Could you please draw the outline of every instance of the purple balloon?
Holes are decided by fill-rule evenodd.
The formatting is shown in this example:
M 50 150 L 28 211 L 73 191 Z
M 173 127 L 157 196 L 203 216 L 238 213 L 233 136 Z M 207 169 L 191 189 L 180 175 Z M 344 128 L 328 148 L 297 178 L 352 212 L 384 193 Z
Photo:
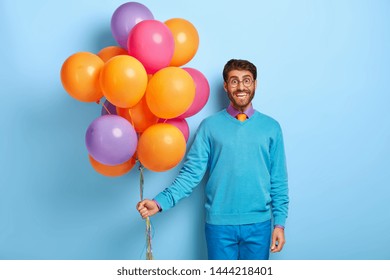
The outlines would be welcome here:
M 116 106 L 112 104 L 107 100 L 104 102 L 104 106 L 102 106 L 101 113 L 102 117 L 104 115 L 109 115 L 109 114 L 113 115 L 117 115 Z
M 144 5 L 136 2 L 127 2 L 118 7 L 115 11 L 111 19 L 111 29 L 113 36 L 118 43 L 122 48 L 127 49 L 127 44 L 128 36 L 132 28 L 138 23 L 144 20 L 154 19 L 154 17 L 150 10 Z
M 138 140 L 136 132 L 132 125 L 124 118 L 116 115 L 105 115 L 97 118 L 90 124 L 86 132 L 86 146 L 89 153 L 94 159 L 103 164 L 112 166 L 126 162 L 133 156 L 137 148 Z

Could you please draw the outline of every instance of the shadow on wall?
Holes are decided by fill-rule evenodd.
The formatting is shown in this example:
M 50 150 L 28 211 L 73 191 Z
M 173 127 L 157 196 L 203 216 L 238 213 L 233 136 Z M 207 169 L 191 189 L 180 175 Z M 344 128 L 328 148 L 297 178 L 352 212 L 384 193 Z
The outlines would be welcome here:
M 95 31 L 97 32 L 93 34 L 90 39 L 92 43 L 92 45 L 96 47 L 96 53 L 102 49 L 109 46 L 119 46 L 117 42 L 115 40 L 113 36 L 109 24 L 108 26 L 104 25 L 104 28 L 100 28 Z
M 226 92 L 225 91 L 223 87 L 223 83 L 222 81 L 217 83 L 218 88 L 216 92 L 216 103 L 215 108 L 216 106 L 216 112 L 228 107 L 228 106 L 230 102 Z

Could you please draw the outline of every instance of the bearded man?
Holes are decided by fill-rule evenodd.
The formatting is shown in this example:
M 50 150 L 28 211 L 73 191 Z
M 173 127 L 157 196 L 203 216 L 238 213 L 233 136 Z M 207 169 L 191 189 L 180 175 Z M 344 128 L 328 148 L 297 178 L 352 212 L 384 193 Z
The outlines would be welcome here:
M 187 155 L 183 166 L 173 183 L 151 200 L 146 199 L 137 203 L 137 208 L 143 219 L 174 207 L 182 199 L 189 196 L 208 170 L 208 177 L 205 189 L 205 203 L 206 217 L 205 232 L 209 259 L 218 260 L 250 260 L 269 259 L 269 252 L 280 252 L 285 244 L 284 228 L 288 212 L 289 201 L 287 172 L 284 145 L 281 127 L 276 120 L 254 109 L 252 103 L 257 85 L 257 70 L 255 65 L 247 60 L 230 59 L 223 68 L 224 88 L 230 101 L 229 107 L 203 120 L 198 129 L 193 143 Z

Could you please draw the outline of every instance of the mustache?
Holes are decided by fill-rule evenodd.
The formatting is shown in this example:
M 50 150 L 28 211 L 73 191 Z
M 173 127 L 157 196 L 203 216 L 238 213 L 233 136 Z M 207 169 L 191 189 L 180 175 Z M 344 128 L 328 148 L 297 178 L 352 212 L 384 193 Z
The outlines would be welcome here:
M 237 94 L 242 93 L 250 94 L 252 92 L 249 90 L 237 90 L 233 92 L 233 94 Z

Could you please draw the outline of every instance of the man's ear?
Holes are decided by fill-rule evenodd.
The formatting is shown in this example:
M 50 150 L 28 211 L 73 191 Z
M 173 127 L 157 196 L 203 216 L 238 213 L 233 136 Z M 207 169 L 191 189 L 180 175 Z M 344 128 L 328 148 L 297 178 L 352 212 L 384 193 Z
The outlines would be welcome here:
M 227 84 L 228 83 L 224 82 L 223 86 L 226 93 L 228 91 L 227 88 Z

